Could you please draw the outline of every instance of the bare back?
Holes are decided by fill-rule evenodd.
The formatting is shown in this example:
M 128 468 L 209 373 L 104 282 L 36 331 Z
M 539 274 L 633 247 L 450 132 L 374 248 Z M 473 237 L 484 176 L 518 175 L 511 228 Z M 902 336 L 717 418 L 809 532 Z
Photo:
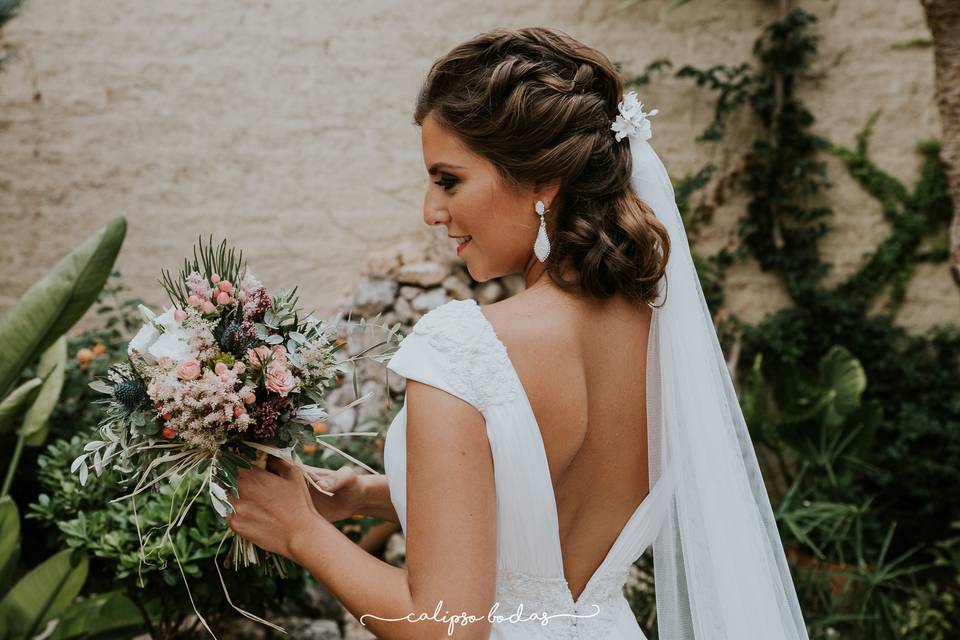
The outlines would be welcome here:
M 482 309 L 505 345 L 526 392 L 542 434 L 556 498 L 565 575 L 574 598 L 578 597 L 632 514 L 649 492 L 645 375 L 651 308 L 618 298 L 602 302 L 578 300 L 554 287 L 537 287 Z

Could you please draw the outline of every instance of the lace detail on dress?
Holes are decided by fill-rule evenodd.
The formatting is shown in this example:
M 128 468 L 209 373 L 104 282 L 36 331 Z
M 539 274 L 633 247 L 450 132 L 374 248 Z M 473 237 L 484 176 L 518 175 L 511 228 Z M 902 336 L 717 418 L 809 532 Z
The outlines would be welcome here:
M 501 569 L 497 577 L 496 599 L 497 609 L 493 615 L 503 618 L 502 624 L 518 624 L 533 638 L 572 640 L 604 638 L 616 622 L 619 610 L 618 606 L 624 598 L 623 590 L 629 575 L 628 571 L 599 574 L 593 578 L 575 604 L 565 578 L 549 578 Z
M 489 406 L 513 401 L 518 398 L 521 388 L 508 357 L 505 345 L 499 340 L 490 324 L 486 319 L 475 300 L 451 300 L 429 311 L 415 323 L 411 332 L 426 336 L 431 347 L 444 354 L 450 363 L 450 386 L 482 411 Z

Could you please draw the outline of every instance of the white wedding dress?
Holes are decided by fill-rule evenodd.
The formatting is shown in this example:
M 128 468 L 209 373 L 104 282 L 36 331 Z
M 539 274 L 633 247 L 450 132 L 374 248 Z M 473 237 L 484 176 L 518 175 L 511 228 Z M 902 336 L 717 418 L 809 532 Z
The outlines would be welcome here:
M 495 468 L 498 550 L 495 614 L 506 619 L 492 624 L 492 640 L 551 639 L 631 640 L 646 639 L 622 591 L 632 565 L 653 542 L 670 504 L 673 475 L 664 474 L 631 516 L 576 603 L 565 579 L 555 496 L 542 436 L 531 406 L 506 349 L 474 299 L 452 300 L 423 315 L 403 341 L 387 366 L 397 374 L 444 390 L 475 406 L 484 416 Z M 389 426 L 384 448 L 384 464 L 392 501 L 406 533 L 406 403 Z

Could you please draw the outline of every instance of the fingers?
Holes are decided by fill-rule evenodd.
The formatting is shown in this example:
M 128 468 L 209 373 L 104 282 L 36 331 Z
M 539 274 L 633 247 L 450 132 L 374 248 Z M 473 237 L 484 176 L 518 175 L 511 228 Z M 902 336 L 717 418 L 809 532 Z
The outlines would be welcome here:
M 314 475 L 314 478 L 321 487 L 330 491 L 339 490 L 347 486 L 352 482 L 355 481 L 356 475 L 352 468 L 345 465 L 336 470 L 324 470 L 325 473 L 318 475 Z

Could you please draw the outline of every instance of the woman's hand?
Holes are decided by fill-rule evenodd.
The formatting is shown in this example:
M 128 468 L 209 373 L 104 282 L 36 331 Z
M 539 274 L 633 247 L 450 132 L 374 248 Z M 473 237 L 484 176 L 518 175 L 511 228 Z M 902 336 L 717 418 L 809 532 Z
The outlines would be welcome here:
M 308 473 L 315 482 L 325 490 L 333 493 L 333 496 L 328 496 L 311 486 L 310 493 L 314 507 L 318 513 L 331 523 L 346 519 L 355 514 L 360 513 L 366 498 L 366 491 L 365 486 L 361 479 L 352 468 L 345 465 L 336 470 L 307 466 Z
M 277 553 L 291 559 L 291 543 L 297 533 L 310 526 L 310 522 L 318 516 L 307 483 L 301 471 L 283 460 L 270 456 L 267 463 L 268 471 L 258 468 L 240 469 L 237 484 L 239 498 L 227 495 L 233 511 L 227 518 L 228 526 L 238 535 L 252 542 L 266 551 Z

